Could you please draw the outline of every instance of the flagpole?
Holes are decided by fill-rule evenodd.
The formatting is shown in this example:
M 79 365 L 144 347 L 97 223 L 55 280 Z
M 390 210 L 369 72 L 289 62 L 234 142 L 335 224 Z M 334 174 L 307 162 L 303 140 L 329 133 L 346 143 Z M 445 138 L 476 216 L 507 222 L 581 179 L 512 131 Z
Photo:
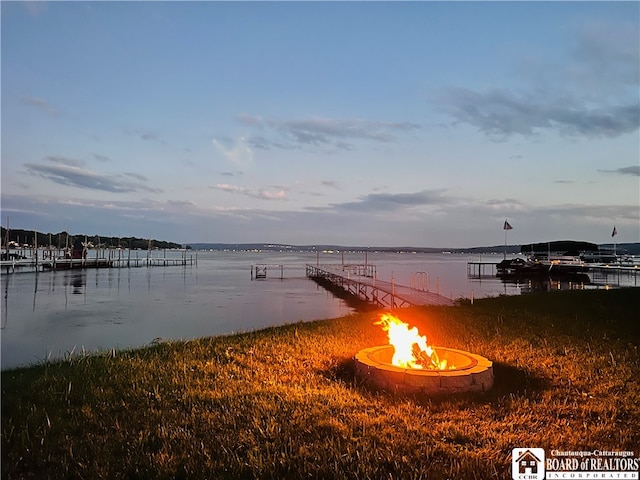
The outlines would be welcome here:
M 511 225 L 509 224 L 507 219 L 506 218 L 503 226 L 505 238 L 505 244 L 504 249 L 503 260 L 506 260 L 507 244 L 507 231 L 511 229 L 512 229 Z
M 504 250 L 503 259 L 506 260 L 507 241 L 507 230 L 505 227 L 504 232 L 505 242 L 504 246 Z

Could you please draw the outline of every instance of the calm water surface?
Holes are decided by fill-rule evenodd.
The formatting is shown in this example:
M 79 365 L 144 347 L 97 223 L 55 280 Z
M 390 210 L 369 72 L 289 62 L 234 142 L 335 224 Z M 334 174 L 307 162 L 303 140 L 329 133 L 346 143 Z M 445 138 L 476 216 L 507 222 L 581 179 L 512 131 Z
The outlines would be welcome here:
M 2 274 L 1 360 L 3 369 L 65 356 L 72 352 L 127 348 L 145 345 L 157 339 L 188 339 L 250 330 L 288 323 L 341 316 L 353 312 L 352 308 L 305 277 L 305 263 L 373 263 L 379 278 L 410 286 L 413 272 L 428 272 L 430 290 L 452 298 L 470 297 L 472 290 L 475 298 L 504 294 L 517 294 L 533 289 L 529 284 L 506 284 L 495 278 L 474 279 L 467 276 L 467 261 L 479 259 L 465 255 L 370 253 L 332 254 L 198 251 L 198 266 L 184 266 L 96 269 Z M 251 280 L 251 267 L 255 264 L 271 264 L 267 280 Z M 486 256 L 483 261 L 501 261 L 501 256 Z M 274 265 L 284 265 L 280 280 L 280 268 Z

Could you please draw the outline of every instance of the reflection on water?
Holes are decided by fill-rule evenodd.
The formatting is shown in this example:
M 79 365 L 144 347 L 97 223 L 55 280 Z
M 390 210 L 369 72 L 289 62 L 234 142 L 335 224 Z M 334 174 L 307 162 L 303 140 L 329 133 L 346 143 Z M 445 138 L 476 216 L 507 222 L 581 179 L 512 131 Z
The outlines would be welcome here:
M 148 344 L 156 338 L 185 339 L 236 332 L 293 322 L 346 315 L 353 309 L 304 277 L 304 262 L 299 273 L 292 269 L 288 278 L 250 281 L 250 260 L 236 257 L 200 261 L 199 266 L 88 269 L 2 274 L 2 369 L 64 356 L 72 351 L 135 347 Z
M 592 286 L 591 282 L 588 276 L 583 274 L 565 278 L 540 277 L 532 278 L 508 279 L 502 279 L 503 282 L 511 284 L 519 288 L 521 293 L 548 292 L 556 290 L 584 290 Z
M 503 283 L 519 289 L 521 293 L 546 292 L 558 290 L 571 290 L 604 289 L 638 286 L 638 277 L 637 272 L 624 273 L 620 271 L 609 273 L 597 271 L 593 271 L 588 273 L 579 273 L 560 275 L 525 277 L 509 277 L 500 279 Z
M 65 285 L 71 287 L 71 294 L 82 294 L 84 286 L 86 285 L 87 271 L 86 269 L 79 269 L 75 270 L 64 270 L 65 276 Z M 36 289 L 37 292 L 37 286 Z

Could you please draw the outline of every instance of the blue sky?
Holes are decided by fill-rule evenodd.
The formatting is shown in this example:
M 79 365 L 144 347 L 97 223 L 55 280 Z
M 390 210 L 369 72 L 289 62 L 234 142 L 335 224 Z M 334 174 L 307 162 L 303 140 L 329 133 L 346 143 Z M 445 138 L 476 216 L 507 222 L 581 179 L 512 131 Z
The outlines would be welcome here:
M 640 242 L 640 2 L 410 2 L 406 3 L 316 2 L 2 2 L 2 225 L 43 231 L 147 237 L 180 242 L 243 242 L 452 247 L 503 244 L 503 220 L 510 219 L 509 244 L 564 239 L 609 242 L 615 224 L 618 242 Z

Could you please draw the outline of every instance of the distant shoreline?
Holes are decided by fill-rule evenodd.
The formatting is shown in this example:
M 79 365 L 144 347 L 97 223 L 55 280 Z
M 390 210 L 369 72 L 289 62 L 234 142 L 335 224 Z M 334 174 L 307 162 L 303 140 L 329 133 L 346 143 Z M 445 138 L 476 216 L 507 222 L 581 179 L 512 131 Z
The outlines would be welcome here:
M 521 245 L 499 245 L 461 248 L 441 247 L 416 247 L 408 246 L 390 247 L 333 245 L 329 244 L 307 245 L 278 244 L 274 243 L 210 243 L 197 242 L 185 244 L 187 248 L 198 250 L 214 250 L 250 251 L 254 250 L 280 252 L 325 252 L 329 251 L 338 252 L 361 252 L 416 253 L 473 254 L 501 254 L 505 253 L 512 254 L 521 253 Z M 640 256 L 640 242 L 634 243 L 622 243 L 616 244 L 617 251 Z M 613 249 L 613 244 L 598 244 L 599 249 Z
M 97 244 L 102 248 L 129 248 L 146 250 L 147 248 L 174 249 L 251 251 L 256 250 L 278 252 L 324 252 L 328 251 L 339 252 L 378 252 L 403 253 L 480 254 L 502 253 L 514 254 L 521 253 L 522 244 L 497 245 L 468 247 L 426 247 L 404 246 L 366 246 L 327 244 L 301 245 L 282 243 L 255 242 L 249 243 L 195 242 L 180 243 L 154 239 L 146 239 L 130 236 L 123 236 L 119 237 L 80 233 L 73 235 L 65 231 L 55 233 L 21 229 L 8 229 L 1 227 L 0 231 L 3 249 L 11 242 L 16 242 L 21 245 L 25 244 L 31 247 L 36 244 L 42 246 L 48 244 L 62 246 L 77 239 Z M 633 255 L 640 255 L 640 242 L 615 243 L 618 252 Z M 596 244 L 601 249 L 614 249 L 614 243 Z

